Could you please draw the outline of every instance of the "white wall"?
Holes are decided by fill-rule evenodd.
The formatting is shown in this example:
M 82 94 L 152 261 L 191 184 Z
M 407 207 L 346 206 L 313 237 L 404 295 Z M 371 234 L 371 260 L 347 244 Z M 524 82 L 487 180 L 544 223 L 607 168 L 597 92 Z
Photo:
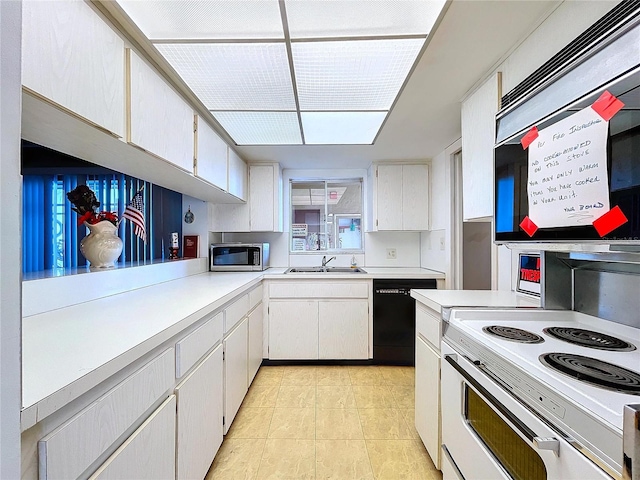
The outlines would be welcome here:
M 184 220 L 184 214 L 190 209 L 194 216 L 194 222 L 190 224 L 183 221 L 182 226 L 182 231 L 183 235 L 199 235 L 199 257 L 208 257 L 209 237 L 208 203 L 204 201 L 185 195 L 182 196 L 182 217 Z M 183 252 L 184 245 L 181 242 L 181 256 Z
M 452 260 L 451 256 L 452 236 L 452 155 L 461 148 L 461 140 L 457 141 L 431 160 L 430 187 L 430 201 L 431 231 L 421 233 L 421 251 L 420 266 L 426 268 L 445 273 L 446 277 L 446 288 L 452 288 Z
M 0 272 L 0 357 L 0 452 L 0 479 L 20 479 L 20 443 L 21 367 L 20 359 L 21 327 L 21 178 L 19 173 L 21 110 L 21 1 L 0 1 L 0 203 L 2 210 L 0 217 Z

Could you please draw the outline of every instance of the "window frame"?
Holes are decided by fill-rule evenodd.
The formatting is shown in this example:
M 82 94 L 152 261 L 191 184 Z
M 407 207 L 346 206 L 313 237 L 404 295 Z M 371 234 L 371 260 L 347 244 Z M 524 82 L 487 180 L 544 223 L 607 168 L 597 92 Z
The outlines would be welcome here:
M 296 176 L 288 178 L 289 188 L 288 208 L 289 210 L 289 233 L 288 244 L 289 254 L 300 255 L 316 255 L 324 253 L 335 254 L 364 254 L 365 249 L 364 244 L 365 199 L 365 178 L 362 176 L 334 177 L 312 177 Z M 324 213 L 320 212 L 324 217 L 324 229 L 325 235 L 329 230 L 329 224 L 327 221 L 329 215 L 328 210 L 329 205 L 328 198 L 329 184 L 338 184 L 342 183 L 347 184 L 360 183 L 360 212 L 352 214 L 352 217 L 359 216 L 360 222 L 360 248 L 330 248 L 314 250 L 293 250 L 293 227 L 295 217 L 294 212 L 293 197 L 294 185 L 301 183 L 316 183 L 324 182 Z M 332 225 L 331 230 L 336 228 Z

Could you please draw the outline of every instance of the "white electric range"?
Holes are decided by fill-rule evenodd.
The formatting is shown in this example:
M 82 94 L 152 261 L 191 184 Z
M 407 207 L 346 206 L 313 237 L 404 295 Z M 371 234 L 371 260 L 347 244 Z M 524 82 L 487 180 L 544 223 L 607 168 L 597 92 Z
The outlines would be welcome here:
M 559 479 L 618 478 L 622 476 L 622 451 L 623 411 L 625 405 L 640 403 L 640 329 L 630 327 L 572 311 L 526 310 L 453 309 L 444 329 L 442 376 L 442 421 L 444 452 L 450 467 L 465 479 L 506 478 L 555 478 Z

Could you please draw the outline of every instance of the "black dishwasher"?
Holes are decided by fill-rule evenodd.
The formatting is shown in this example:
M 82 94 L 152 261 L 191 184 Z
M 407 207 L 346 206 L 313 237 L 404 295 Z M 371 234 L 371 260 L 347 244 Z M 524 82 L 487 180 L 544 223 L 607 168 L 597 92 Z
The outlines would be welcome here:
M 415 365 L 415 301 L 410 295 L 410 289 L 436 289 L 436 279 L 373 279 L 373 360 L 375 364 L 390 365 Z

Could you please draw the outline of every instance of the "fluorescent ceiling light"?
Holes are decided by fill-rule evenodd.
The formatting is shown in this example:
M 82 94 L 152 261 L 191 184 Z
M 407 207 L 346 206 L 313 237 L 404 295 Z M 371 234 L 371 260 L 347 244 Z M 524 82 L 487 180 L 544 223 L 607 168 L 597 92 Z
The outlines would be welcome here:
M 302 144 L 297 112 L 219 112 L 213 111 L 212 113 L 215 118 L 228 133 L 237 145 L 298 145 Z
M 302 112 L 301 115 L 306 144 L 372 144 L 388 112 Z
M 170 39 L 283 39 L 284 35 L 278 0 L 208 0 L 192 1 L 170 0 L 117 0 L 129 16 L 150 40 Z
M 395 39 L 390 40 L 337 41 L 325 42 L 296 42 L 292 44 L 292 49 L 298 95 L 301 110 L 389 110 L 416 59 L 425 39 Z
M 291 39 L 310 38 L 389 36 L 406 35 L 427 35 L 433 26 L 445 2 L 444 0 L 285 0 L 285 4 L 289 30 Z
M 295 111 L 296 107 L 285 43 L 229 43 L 189 44 L 159 44 L 155 46 L 209 110 L 290 110 Z
M 445 0 L 117 0 L 122 9 L 150 40 L 171 66 L 238 145 L 371 144 L 394 103 L 445 4 Z

